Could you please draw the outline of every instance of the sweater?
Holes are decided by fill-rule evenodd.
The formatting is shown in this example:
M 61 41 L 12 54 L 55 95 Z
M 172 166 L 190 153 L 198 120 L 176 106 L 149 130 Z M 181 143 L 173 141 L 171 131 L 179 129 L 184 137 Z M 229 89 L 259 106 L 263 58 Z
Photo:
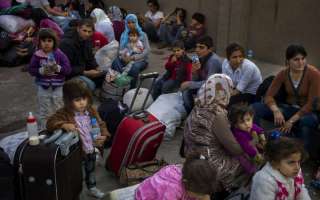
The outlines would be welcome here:
M 82 75 L 85 70 L 97 69 L 98 65 L 95 60 L 92 50 L 92 43 L 91 39 L 89 40 L 82 40 L 79 35 L 76 29 L 69 29 L 64 35 L 60 44 L 60 48 L 66 55 L 69 59 L 71 66 L 72 70 L 71 73 L 68 78 L 71 78 L 75 76 Z
M 190 87 L 190 89 L 198 89 L 202 86 L 209 76 L 217 73 L 221 73 L 222 69 L 222 61 L 220 57 L 216 54 L 215 53 L 211 53 L 206 56 L 200 58 L 201 68 L 196 72 L 192 74 L 192 79 Z
M 53 53 L 54 57 L 57 64 L 58 65 L 60 65 L 60 72 L 53 74 L 55 75 L 47 76 L 41 75 L 39 69 L 43 63 L 47 63 L 47 55 L 41 50 L 36 51 L 33 55 L 30 62 L 29 68 L 29 72 L 31 75 L 36 77 L 35 81 L 37 85 L 39 85 L 46 89 L 50 87 L 50 86 L 54 87 L 58 87 L 63 85 L 65 80 L 65 78 L 71 71 L 71 69 L 69 61 L 67 57 L 60 49 L 57 49 L 53 51 Z
M 142 182 L 136 190 L 135 199 L 138 200 L 149 200 L 153 199 L 170 200 L 195 200 L 194 198 L 188 197 L 185 189 L 182 183 L 182 166 L 178 165 L 170 165 L 163 168 L 158 172 L 149 178 Z
M 276 104 L 276 102 L 274 98 L 277 93 L 280 89 L 283 83 L 287 94 L 286 99 L 286 103 L 290 105 L 297 105 L 301 107 L 297 114 L 300 116 L 302 116 L 307 113 L 311 112 L 313 98 L 320 95 L 320 72 L 314 66 L 308 65 L 305 68 L 303 76 L 296 90 L 296 94 L 292 81 L 291 83 L 289 72 L 291 69 L 287 68 L 279 72 L 272 82 L 266 94 L 265 103 L 270 107 Z
M 165 69 L 168 71 L 169 75 L 168 79 L 171 80 L 177 80 L 181 83 L 184 81 L 190 81 L 192 77 L 192 64 L 190 60 L 185 56 L 182 58 L 174 62 L 171 61 L 173 56 L 172 54 L 165 65 Z
M 301 170 L 297 176 L 293 178 L 288 178 L 284 176 L 277 170 L 273 169 L 270 163 L 267 163 L 261 170 L 257 172 L 253 178 L 252 186 L 251 189 L 250 200 L 311 200 L 307 190 L 305 187 L 303 178 Z

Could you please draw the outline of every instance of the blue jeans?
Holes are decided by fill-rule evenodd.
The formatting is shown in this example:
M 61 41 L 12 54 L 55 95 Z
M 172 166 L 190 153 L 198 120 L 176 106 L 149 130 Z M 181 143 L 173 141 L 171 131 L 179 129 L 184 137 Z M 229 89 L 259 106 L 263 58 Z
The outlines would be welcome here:
M 172 25 L 165 24 L 161 24 L 159 30 L 159 37 L 160 41 L 165 43 L 168 44 L 172 44 L 176 41 L 178 40 L 178 33 L 179 35 L 182 29 L 183 31 L 183 27 L 181 27 L 175 31 L 174 33 L 172 29 L 173 29 Z
M 297 129 L 293 131 L 293 132 L 295 136 L 303 140 L 306 149 L 310 151 L 310 140 L 312 132 L 312 130 L 316 128 L 318 124 L 318 117 L 313 113 L 308 113 L 301 117 L 298 122 L 295 123 L 294 127 Z M 260 125 L 260 120 L 263 119 L 270 121 L 274 120 L 273 119 L 273 113 L 269 107 L 266 104 L 262 103 L 254 103 L 252 106 L 255 111 L 255 113 L 254 122 L 259 125 Z M 286 120 L 290 119 L 299 109 L 290 105 L 284 104 L 280 104 L 279 107 L 285 119 Z
M 192 111 L 194 104 L 194 95 L 196 95 L 198 90 L 199 89 L 188 89 L 182 92 L 183 96 L 184 106 L 188 114 Z
M 142 71 L 147 68 L 148 62 L 144 60 L 140 60 L 142 61 L 135 61 L 132 66 L 129 72 L 128 73 L 129 76 L 133 77 L 133 78 L 130 84 L 130 89 L 135 88 L 136 86 L 137 80 L 140 73 Z M 112 64 L 112 69 L 113 69 L 121 73 L 123 72 L 122 68 L 126 66 L 126 63 L 118 57 L 118 58 L 115 59 Z

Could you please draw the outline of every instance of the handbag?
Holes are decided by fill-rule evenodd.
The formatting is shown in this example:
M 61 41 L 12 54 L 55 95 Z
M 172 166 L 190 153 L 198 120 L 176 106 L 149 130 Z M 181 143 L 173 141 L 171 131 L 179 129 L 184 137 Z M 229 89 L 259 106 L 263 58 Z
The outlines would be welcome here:
M 151 176 L 160 170 L 160 169 L 169 164 L 164 160 L 163 159 L 159 160 L 155 159 L 155 160 L 144 162 L 133 164 L 131 164 L 126 167 L 122 168 L 121 172 L 120 173 L 120 178 L 119 180 L 121 185 L 129 186 L 140 183 L 141 182 L 145 179 Z

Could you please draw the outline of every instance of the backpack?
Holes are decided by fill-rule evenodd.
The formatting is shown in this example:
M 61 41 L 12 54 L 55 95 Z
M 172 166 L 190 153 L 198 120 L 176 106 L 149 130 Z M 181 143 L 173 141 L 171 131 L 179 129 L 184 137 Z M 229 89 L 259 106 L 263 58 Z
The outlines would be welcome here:
M 276 76 L 273 75 L 269 76 L 265 79 L 263 81 L 259 86 L 256 92 L 256 101 L 259 102 L 263 101 L 264 98 L 267 92 L 267 91 L 275 77 Z M 284 103 L 286 99 L 286 95 L 287 96 L 284 84 L 282 84 L 282 85 L 278 92 L 274 97 L 277 102 L 281 102 Z

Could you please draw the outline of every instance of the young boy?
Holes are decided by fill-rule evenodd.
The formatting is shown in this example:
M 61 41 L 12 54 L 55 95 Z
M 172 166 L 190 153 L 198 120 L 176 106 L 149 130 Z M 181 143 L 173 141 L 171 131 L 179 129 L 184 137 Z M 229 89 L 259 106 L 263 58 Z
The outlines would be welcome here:
M 154 99 L 155 99 L 160 95 L 164 93 L 168 93 L 175 92 L 179 89 L 181 84 L 185 81 L 189 81 L 191 80 L 191 76 L 192 64 L 190 60 L 186 55 L 184 45 L 182 41 L 178 41 L 173 44 L 173 54 L 171 54 L 166 64 L 165 65 L 166 72 L 163 77 L 156 81 L 155 87 L 152 94 Z
M 206 31 L 205 25 L 205 16 L 201 13 L 197 13 L 197 12 L 192 15 L 191 25 L 190 23 L 189 27 L 185 30 L 181 31 L 180 36 L 180 38 L 184 41 L 185 49 L 189 50 L 190 49 L 195 48 L 196 42 L 196 41 L 204 35 Z

